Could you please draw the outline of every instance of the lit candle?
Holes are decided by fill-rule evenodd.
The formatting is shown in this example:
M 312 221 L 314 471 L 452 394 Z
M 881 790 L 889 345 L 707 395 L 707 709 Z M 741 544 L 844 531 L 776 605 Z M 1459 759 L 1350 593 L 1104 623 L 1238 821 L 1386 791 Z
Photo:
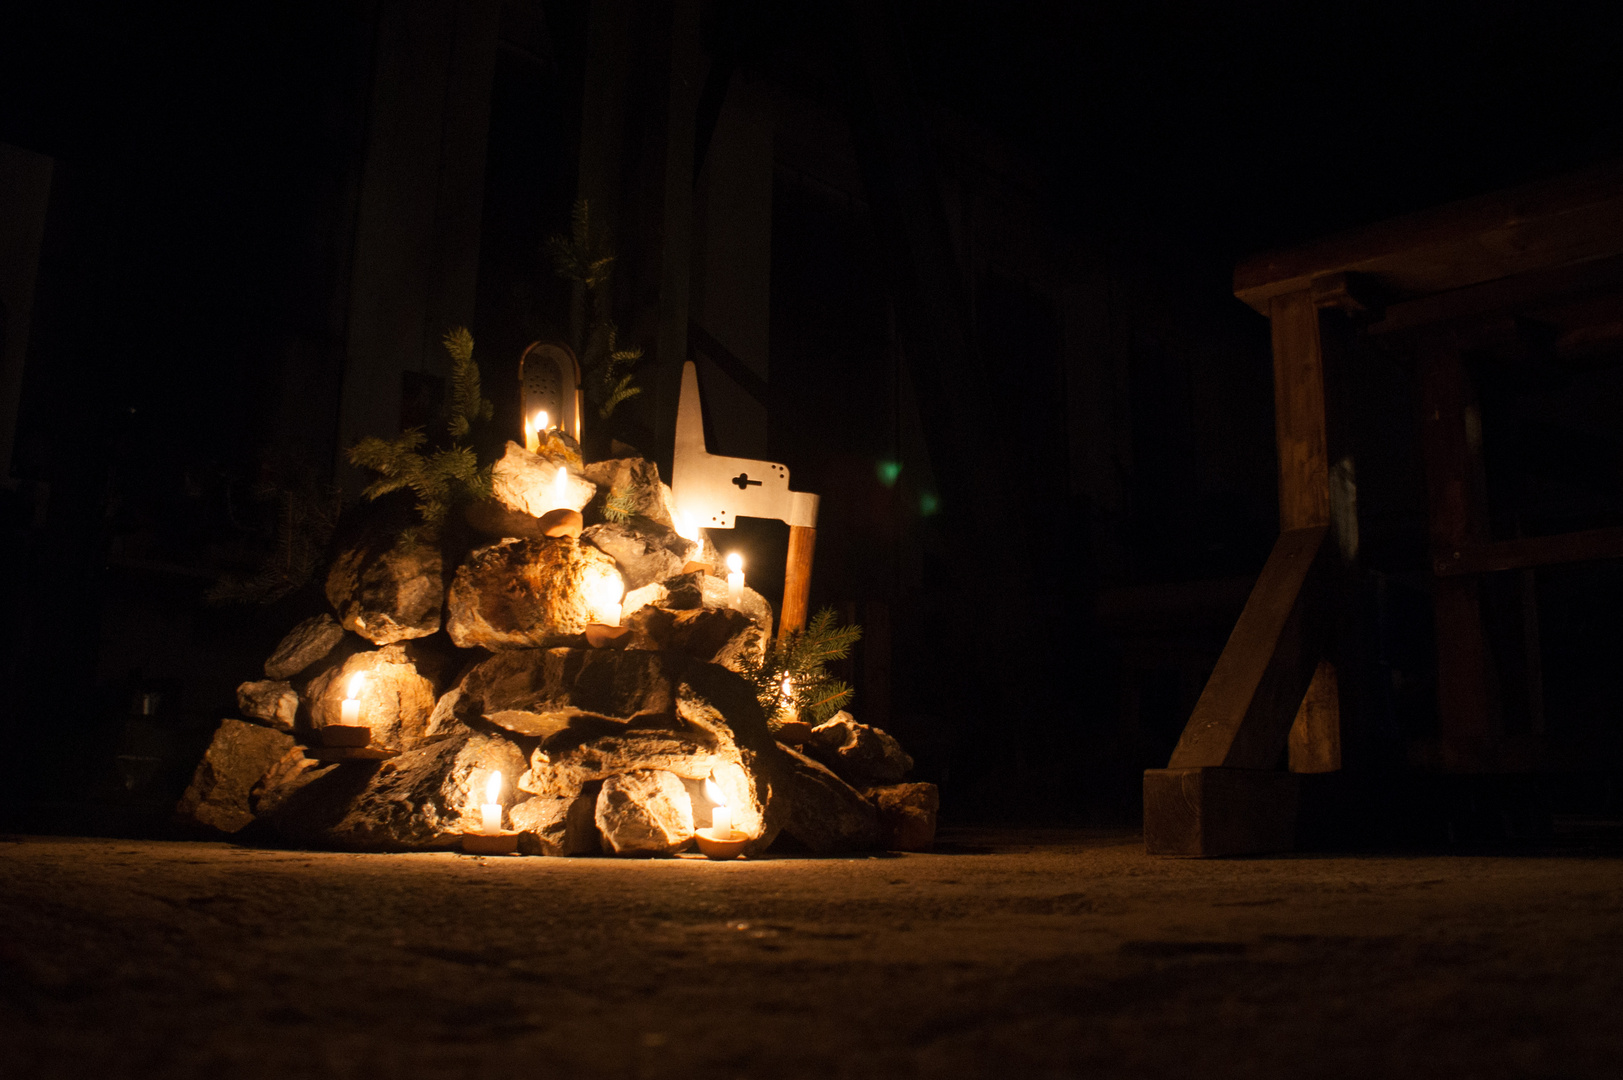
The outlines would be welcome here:
M 568 505 L 569 478 L 566 466 L 559 466 L 557 474 L 553 484 L 553 494 L 552 501 L 555 509 L 575 509 Z
M 713 802 L 711 813 L 711 832 L 723 836 L 733 831 L 730 807 L 724 803 L 724 794 L 712 778 L 706 778 L 705 783 L 706 796 Z
M 499 800 L 501 795 L 503 780 L 502 774 L 498 771 L 492 771 L 487 781 L 485 795 L 485 801 L 481 806 L 481 833 L 488 835 L 500 834 L 503 808 Z
M 793 691 L 791 679 L 787 674 L 783 679 L 780 689 L 779 713 L 795 718 Z
M 361 703 L 358 699 L 358 695 L 365 685 L 365 673 L 357 672 L 351 676 L 347 686 L 346 697 L 341 704 L 340 722 L 344 726 L 362 726 Z
M 739 553 L 735 552 L 726 555 L 728 596 L 729 607 L 738 608 L 741 604 L 744 585 L 743 560 Z
M 524 422 L 525 448 L 532 453 L 539 451 L 542 434 L 547 430 L 548 422 L 548 413 L 544 410 L 538 410 L 533 419 L 527 417 Z

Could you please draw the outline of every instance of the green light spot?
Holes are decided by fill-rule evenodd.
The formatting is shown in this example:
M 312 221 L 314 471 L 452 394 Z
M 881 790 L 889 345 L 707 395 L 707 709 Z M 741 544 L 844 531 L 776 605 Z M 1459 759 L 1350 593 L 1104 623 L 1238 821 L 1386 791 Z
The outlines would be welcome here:
M 921 515 L 926 517 L 934 515 L 939 510 L 940 506 L 939 499 L 934 493 L 926 492 L 921 495 L 920 500 L 920 511 Z
M 876 470 L 879 481 L 887 488 L 894 486 L 898 480 L 902 467 L 900 462 L 885 460 L 877 464 Z

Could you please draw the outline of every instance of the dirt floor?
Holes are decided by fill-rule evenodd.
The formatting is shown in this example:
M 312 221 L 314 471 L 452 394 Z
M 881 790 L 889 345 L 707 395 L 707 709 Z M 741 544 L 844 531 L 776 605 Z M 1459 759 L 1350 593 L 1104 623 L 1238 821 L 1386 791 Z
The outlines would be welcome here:
M 731 863 L 304 853 L 201 843 L 0 837 L 0 1077 L 626 1078 L 955 1077 L 1615 1077 L 1623 1075 L 1623 857 L 1589 848 L 1536 857 L 1310 857 L 1209 861 L 1152 860 L 1131 835 L 993 831 L 951 834 L 939 854 L 829 860 L 781 859 Z

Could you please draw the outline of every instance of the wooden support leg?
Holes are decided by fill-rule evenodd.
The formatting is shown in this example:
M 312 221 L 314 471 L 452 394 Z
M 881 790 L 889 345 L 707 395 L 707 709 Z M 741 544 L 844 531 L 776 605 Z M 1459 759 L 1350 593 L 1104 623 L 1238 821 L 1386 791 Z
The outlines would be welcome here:
M 1289 770 L 1294 773 L 1324 773 L 1338 771 L 1341 767 L 1341 735 L 1339 719 L 1339 684 L 1335 666 L 1327 660 L 1320 660 L 1289 733 L 1288 746 Z

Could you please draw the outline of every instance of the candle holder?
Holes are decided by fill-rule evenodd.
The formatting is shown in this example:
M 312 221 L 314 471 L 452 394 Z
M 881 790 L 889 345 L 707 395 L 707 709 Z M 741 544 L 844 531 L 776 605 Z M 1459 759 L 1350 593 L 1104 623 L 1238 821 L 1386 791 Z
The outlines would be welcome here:
M 695 839 L 700 852 L 710 859 L 721 861 L 733 859 L 742 855 L 751 838 L 748 834 L 735 830 L 720 831 L 710 828 L 695 829 Z
M 324 748 L 356 748 L 369 746 L 372 734 L 370 726 L 362 725 L 328 724 L 319 729 L 320 738 Z
M 464 832 L 462 836 L 462 849 L 466 854 L 489 855 L 511 855 L 517 852 L 518 832 L 501 831 L 496 833 Z

